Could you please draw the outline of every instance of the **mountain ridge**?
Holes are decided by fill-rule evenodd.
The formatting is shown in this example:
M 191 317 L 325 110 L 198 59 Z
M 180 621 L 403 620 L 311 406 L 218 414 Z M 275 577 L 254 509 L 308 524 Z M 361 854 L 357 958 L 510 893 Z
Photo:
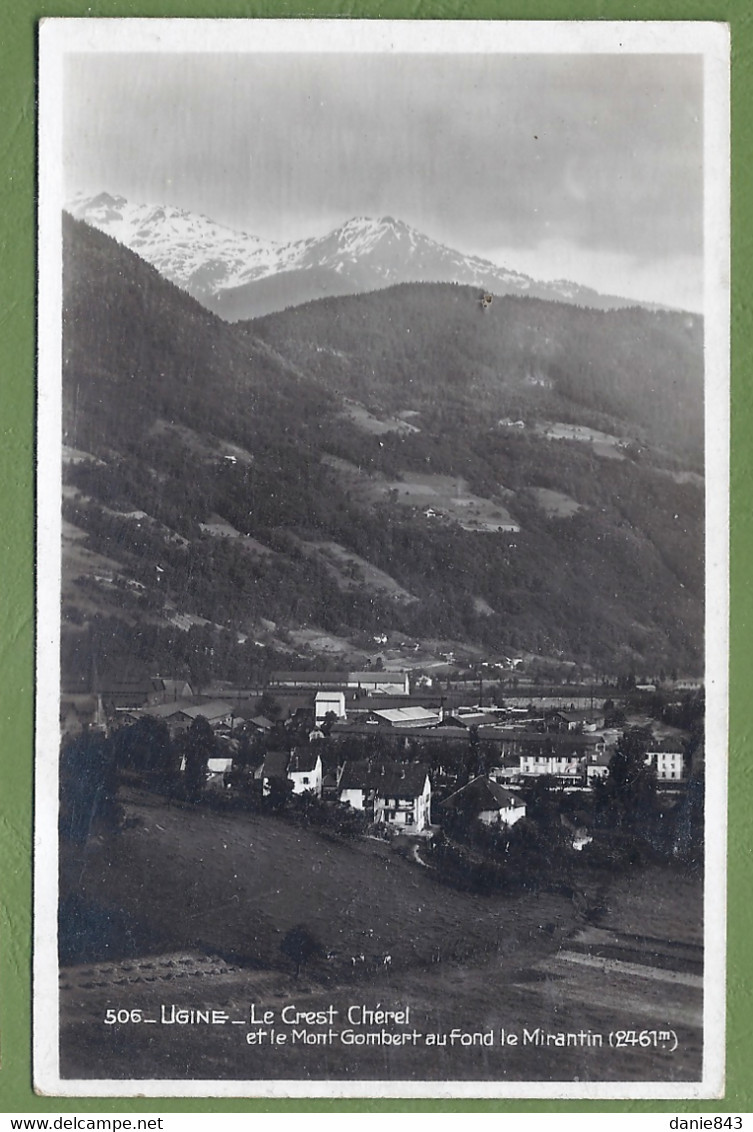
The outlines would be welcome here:
M 279 243 L 221 225 L 203 215 L 165 205 L 131 203 L 125 197 L 102 193 L 92 197 L 80 195 L 71 201 L 68 210 L 75 217 L 111 235 L 227 321 L 239 321 L 295 306 L 315 298 L 361 293 L 403 282 L 454 282 L 497 295 L 517 294 L 601 309 L 640 306 L 656 310 L 658 305 L 607 295 L 565 279 L 547 283 L 477 256 L 458 252 L 393 217 L 354 217 L 322 236 Z

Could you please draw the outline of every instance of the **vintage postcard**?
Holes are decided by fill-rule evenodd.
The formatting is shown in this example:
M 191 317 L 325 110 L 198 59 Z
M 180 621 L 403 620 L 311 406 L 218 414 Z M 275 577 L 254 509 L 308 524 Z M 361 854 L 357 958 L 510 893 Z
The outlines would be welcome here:
M 35 814 L 34 1083 L 52 1096 L 715 1098 L 724 1091 L 728 449 L 729 40 L 724 24 L 54 19 L 40 25 L 37 789 Z

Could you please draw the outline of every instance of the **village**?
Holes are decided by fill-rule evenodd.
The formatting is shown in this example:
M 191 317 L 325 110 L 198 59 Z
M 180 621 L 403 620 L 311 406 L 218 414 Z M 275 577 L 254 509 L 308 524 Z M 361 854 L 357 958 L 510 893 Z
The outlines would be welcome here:
M 572 796 L 587 802 L 597 783 L 604 784 L 622 735 L 639 741 L 646 778 L 670 809 L 686 796 L 689 781 L 700 782 L 703 774 L 703 743 L 689 732 L 687 717 L 702 704 L 702 688 L 684 681 L 658 691 L 653 683 L 618 694 L 607 687 L 603 701 L 587 688 L 539 689 L 527 688 L 528 702 L 461 704 L 473 687 L 452 687 L 439 696 L 412 687 L 410 671 L 301 671 L 273 671 L 266 686 L 254 695 L 226 687 L 223 697 L 196 696 L 187 680 L 160 677 L 116 683 L 98 695 L 61 697 L 61 727 L 69 741 L 78 734 L 123 735 L 131 730 L 138 745 L 169 736 L 176 780 L 186 780 L 190 736 L 203 735 L 196 790 L 203 796 L 254 794 L 279 810 L 288 798 L 308 798 L 351 809 L 385 833 L 426 837 L 457 815 L 484 826 L 509 829 L 528 815 L 528 795 L 534 786 L 570 800 L 569 810 L 576 809 Z M 573 847 L 579 849 L 592 840 L 587 827 L 573 823 Z M 147 769 L 155 760 L 132 753 L 120 769 Z

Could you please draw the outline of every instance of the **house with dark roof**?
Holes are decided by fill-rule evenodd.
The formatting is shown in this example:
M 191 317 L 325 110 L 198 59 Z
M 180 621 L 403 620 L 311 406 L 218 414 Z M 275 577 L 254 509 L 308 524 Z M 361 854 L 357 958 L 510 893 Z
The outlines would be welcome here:
M 270 751 L 266 754 L 264 762 L 255 776 L 262 781 L 262 794 L 267 797 L 272 790 L 273 781 L 291 784 L 291 792 L 295 794 L 313 793 L 320 798 L 322 793 L 322 763 L 320 755 L 315 748 L 297 747 L 291 751 L 285 750 Z
M 154 704 L 163 704 L 192 698 L 194 693 L 192 687 L 184 678 L 167 678 L 156 676 L 151 679 L 152 691 L 149 696 L 149 703 Z
M 303 746 L 294 748 L 289 757 L 287 768 L 287 777 L 293 784 L 293 793 L 298 794 L 310 792 L 321 798 L 322 792 L 323 770 L 321 757 L 315 746 Z
M 518 757 L 522 774 L 577 774 L 577 764 L 587 755 L 600 753 L 606 750 L 606 743 L 603 735 L 572 732 L 554 732 L 544 733 L 525 730 L 519 731 L 499 732 L 500 752 L 505 760 Z
M 248 733 L 255 734 L 267 734 L 273 729 L 274 725 L 270 719 L 262 715 L 257 715 L 250 719 L 244 719 L 243 727 Z
M 232 725 L 233 715 L 233 706 L 225 701 L 209 701 L 197 703 L 190 700 L 178 700 L 174 702 L 149 705 L 142 708 L 118 711 L 118 717 L 120 724 L 131 724 L 147 716 L 165 721 L 172 732 L 186 731 L 199 715 L 206 719 L 212 728 Z
M 287 766 L 290 752 L 286 750 L 276 750 L 266 752 L 263 764 L 256 771 L 254 777 L 261 781 L 262 796 L 267 798 L 272 792 L 274 784 L 283 785 L 287 782 Z
M 139 708 L 147 704 L 153 689 L 151 680 L 139 677 L 114 679 L 102 682 L 101 695 L 104 706 L 107 711 L 112 712 L 124 708 Z
M 526 805 L 520 796 L 498 784 L 487 776 L 482 775 L 475 778 L 449 796 L 441 805 L 444 809 L 463 814 L 467 818 L 478 820 L 487 825 L 502 825 L 511 826 L 526 816 Z
M 214 728 L 221 726 L 232 726 L 234 711 L 232 704 L 219 700 L 213 700 L 205 702 L 196 703 L 182 709 L 184 715 L 192 722 L 200 716 L 206 719 L 209 724 Z
M 548 775 L 573 780 L 581 775 L 584 753 L 577 748 L 560 746 L 552 748 L 542 748 L 520 755 L 520 774 L 530 776 Z
M 384 768 L 374 784 L 374 820 L 402 828 L 411 832 L 420 832 L 430 824 L 431 787 L 428 769 L 424 764 L 396 764 Z
M 566 711 L 556 711 L 550 718 L 550 725 L 554 730 L 570 732 L 592 733 L 598 729 L 604 727 L 605 716 L 603 710 L 591 708 Z
M 612 756 L 610 752 L 604 751 L 600 752 L 593 752 L 585 756 L 582 761 L 582 773 L 585 779 L 586 785 L 592 784 L 595 779 L 604 778 L 609 774 L 609 766 Z
M 184 713 L 192 706 L 192 702 L 187 700 L 157 704 L 145 707 L 130 709 L 118 709 L 117 716 L 118 723 L 122 725 L 129 725 L 148 717 L 166 722 L 171 731 L 184 730 L 190 725 L 191 719 Z
M 431 785 L 427 765 L 418 763 L 394 763 L 363 761 L 359 762 L 346 762 L 342 770 L 338 787 L 340 801 L 373 814 L 374 821 L 412 832 L 422 832 L 431 822 Z
M 370 804 L 373 808 L 373 795 L 371 791 L 371 781 L 373 770 L 371 762 L 365 761 L 346 761 L 341 769 L 338 782 L 338 797 L 341 802 L 359 810 L 368 809 Z

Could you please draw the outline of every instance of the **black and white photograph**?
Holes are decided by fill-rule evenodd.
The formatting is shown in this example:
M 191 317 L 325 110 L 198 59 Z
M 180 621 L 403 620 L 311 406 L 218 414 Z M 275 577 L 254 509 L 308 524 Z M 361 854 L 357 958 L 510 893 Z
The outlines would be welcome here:
M 35 1088 L 51 1096 L 716 1098 L 724 1088 L 728 449 L 729 42 L 725 26 L 705 23 L 49 19 L 40 25 L 38 551 L 34 1004 Z

